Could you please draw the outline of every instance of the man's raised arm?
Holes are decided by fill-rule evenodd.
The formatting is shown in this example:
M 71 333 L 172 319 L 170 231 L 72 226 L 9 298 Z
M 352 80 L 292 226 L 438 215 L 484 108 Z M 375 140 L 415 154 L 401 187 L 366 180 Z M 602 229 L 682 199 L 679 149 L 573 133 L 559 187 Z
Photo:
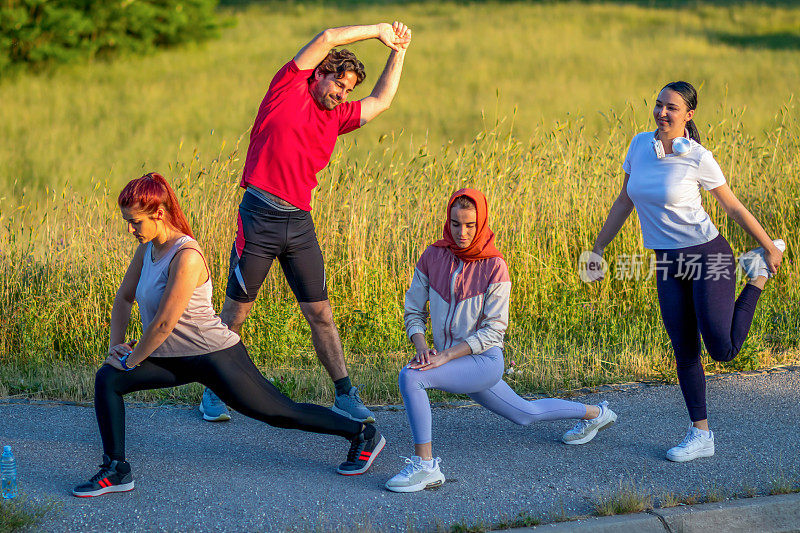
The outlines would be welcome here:
M 382 73 L 369 96 L 361 100 L 361 122 L 362 126 L 390 107 L 400 82 L 405 53 L 411 41 L 411 30 L 404 25 L 396 22 L 393 26 L 394 32 L 403 39 L 397 49 L 393 49 Z
M 403 24 L 396 22 L 394 24 L 382 23 L 371 25 L 347 26 L 327 29 L 317 35 L 295 55 L 294 60 L 300 70 L 314 69 L 327 55 L 332 48 L 356 42 L 374 38 L 378 39 L 394 51 L 400 50 L 401 46 L 406 46 L 410 40 L 410 32 Z M 404 28 L 404 33 L 398 33 L 395 28 Z M 409 32 L 407 37 L 405 31 Z

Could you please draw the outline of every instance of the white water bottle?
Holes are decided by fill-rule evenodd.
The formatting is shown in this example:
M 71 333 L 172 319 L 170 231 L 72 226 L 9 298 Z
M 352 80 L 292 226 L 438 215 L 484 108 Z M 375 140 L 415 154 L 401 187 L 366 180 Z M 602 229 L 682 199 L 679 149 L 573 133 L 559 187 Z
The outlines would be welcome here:
M 3 452 L 0 458 L 0 471 L 2 496 L 5 500 L 17 497 L 17 472 L 15 460 L 10 446 L 4 446 Z

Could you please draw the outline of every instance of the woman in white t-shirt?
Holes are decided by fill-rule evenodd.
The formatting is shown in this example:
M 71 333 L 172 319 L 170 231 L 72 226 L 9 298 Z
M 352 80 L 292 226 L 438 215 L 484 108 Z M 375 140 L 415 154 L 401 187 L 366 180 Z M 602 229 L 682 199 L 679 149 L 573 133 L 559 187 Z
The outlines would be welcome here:
M 594 281 L 602 278 L 602 255 L 635 207 L 639 217 L 645 247 L 654 250 L 656 257 L 655 273 L 661 314 L 675 353 L 678 378 L 692 423 L 683 442 L 667 451 L 668 460 L 681 462 L 714 455 L 714 437 L 707 422 L 704 371 L 701 359 L 700 334 L 709 354 L 716 361 L 730 361 L 738 354 L 750 329 L 757 301 L 768 278 L 777 272 L 785 247 L 782 240 L 772 241 L 759 223 L 732 192 L 711 152 L 701 145 L 698 131 L 692 119 L 697 105 L 697 92 L 690 83 L 678 81 L 666 85 L 658 95 L 653 112 L 657 130 L 638 134 L 633 138 L 623 165 L 625 176 L 622 188 L 595 242 L 584 279 Z M 732 250 L 701 205 L 700 187 L 709 192 L 732 218 L 762 246 L 740 257 L 739 262 L 750 280 L 735 300 L 735 259 Z

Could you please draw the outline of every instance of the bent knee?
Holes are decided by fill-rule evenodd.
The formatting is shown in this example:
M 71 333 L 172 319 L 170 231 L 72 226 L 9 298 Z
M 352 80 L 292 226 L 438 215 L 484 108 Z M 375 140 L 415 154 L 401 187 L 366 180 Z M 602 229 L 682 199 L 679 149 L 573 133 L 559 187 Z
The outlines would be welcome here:
M 406 367 L 404 367 L 399 374 L 398 379 L 398 384 L 401 391 L 424 390 L 424 385 L 420 380 L 418 375 L 419 371 Z
M 704 347 L 709 357 L 718 362 L 727 362 L 732 360 L 739 352 L 740 347 L 737 348 L 728 338 L 721 336 L 709 336 L 709 339 L 704 339 Z
M 714 360 L 718 362 L 728 362 L 734 359 L 738 353 L 738 351 L 731 348 L 727 350 L 707 350 L 710 357 Z
M 102 393 L 107 391 L 116 389 L 116 382 L 119 375 L 120 371 L 104 363 L 97 371 L 95 375 L 95 394 Z
M 97 371 L 95 375 L 95 386 L 102 385 L 106 385 L 112 381 L 116 376 L 119 371 L 107 364 L 103 364 Z
M 304 302 L 300 303 L 304 315 L 307 321 L 312 328 L 318 328 L 335 327 L 332 310 L 329 301 L 326 300 L 321 302 Z

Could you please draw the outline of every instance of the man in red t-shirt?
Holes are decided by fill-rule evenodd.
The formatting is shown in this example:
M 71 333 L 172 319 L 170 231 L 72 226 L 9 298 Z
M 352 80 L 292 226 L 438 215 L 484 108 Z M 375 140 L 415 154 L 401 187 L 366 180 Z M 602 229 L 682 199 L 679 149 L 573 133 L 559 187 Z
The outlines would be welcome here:
M 333 410 L 354 420 L 374 421 L 373 415 L 363 404 L 356 388 L 350 382 L 339 337 L 328 298 L 323 258 L 315 233 L 310 204 L 312 191 L 317 185 L 316 174 L 328 164 L 338 136 L 356 130 L 389 108 L 399 84 L 406 50 L 411 40 L 411 30 L 399 22 L 332 28 L 321 32 L 276 73 L 261 104 L 252 130 L 241 183 L 246 190 L 239 208 L 237 233 L 233 247 L 222 320 L 238 334 L 274 259 L 278 259 L 312 332 L 312 339 L 317 355 L 334 382 L 337 394 Z M 387 64 L 369 96 L 357 102 L 347 102 L 348 95 L 365 77 L 364 66 L 350 51 L 334 47 L 375 38 L 391 49 Z M 207 388 L 200 407 L 206 420 L 226 420 L 230 419 L 224 404 Z

